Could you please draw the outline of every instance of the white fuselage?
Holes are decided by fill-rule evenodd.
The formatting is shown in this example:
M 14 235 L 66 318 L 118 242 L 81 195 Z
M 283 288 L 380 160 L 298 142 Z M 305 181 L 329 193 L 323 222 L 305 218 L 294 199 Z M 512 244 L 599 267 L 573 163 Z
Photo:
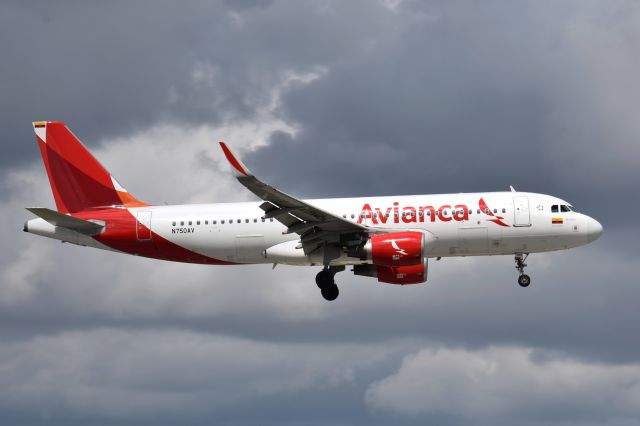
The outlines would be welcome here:
M 576 211 L 552 212 L 552 207 L 568 205 L 566 201 L 547 195 L 519 192 L 493 192 L 403 196 L 323 199 L 305 200 L 310 204 L 323 210 L 374 229 L 380 228 L 389 231 L 420 230 L 426 233 L 426 256 L 433 257 L 498 255 L 541 252 L 566 249 L 586 244 L 598 237 L 603 228 L 593 219 Z M 134 216 L 148 225 L 153 233 L 191 251 L 213 258 L 235 263 L 281 263 L 303 265 L 322 264 L 322 252 L 306 255 L 298 244 L 300 237 L 296 233 L 285 234 L 286 227 L 274 219 L 261 219 L 264 215 L 259 202 L 189 205 L 155 206 L 129 209 Z M 39 219 L 29 221 L 29 232 L 99 248 L 108 248 L 93 239 L 79 234 L 71 238 L 72 231 L 60 230 Z M 345 254 L 330 263 L 335 265 L 364 263 L 362 259 L 349 257 Z

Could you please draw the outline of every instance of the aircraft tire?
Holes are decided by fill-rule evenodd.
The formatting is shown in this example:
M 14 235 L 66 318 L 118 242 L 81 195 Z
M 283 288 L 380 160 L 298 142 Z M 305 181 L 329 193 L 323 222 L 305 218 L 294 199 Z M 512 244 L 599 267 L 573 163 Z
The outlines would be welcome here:
M 338 285 L 333 284 L 321 288 L 321 293 L 324 299 L 328 301 L 332 301 L 336 299 L 339 295 L 339 290 L 337 286 Z
M 333 276 L 328 270 L 324 269 L 323 268 L 316 276 L 316 283 L 318 287 L 318 288 L 322 289 L 329 286 L 334 285 L 335 285 Z
M 522 288 L 530 286 L 531 280 L 529 276 L 525 274 L 523 274 L 518 277 L 518 283 Z

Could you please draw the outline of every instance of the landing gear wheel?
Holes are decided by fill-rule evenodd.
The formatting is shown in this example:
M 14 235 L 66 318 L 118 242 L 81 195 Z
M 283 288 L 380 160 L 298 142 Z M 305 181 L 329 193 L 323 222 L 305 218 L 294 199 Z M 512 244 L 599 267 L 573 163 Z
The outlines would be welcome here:
M 326 265 L 316 276 L 316 283 L 319 288 L 324 299 L 328 301 L 332 301 L 336 299 L 339 294 L 339 290 L 335 282 L 334 278 L 336 273 L 344 270 L 346 266 L 330 266 Z
M 531 281 L 530 277 L 528 275 L 524 274 L 523 274 L 518 277 L 518 284 L 522 287 L 527 287 L 530 285 Z
M 525 262 L 529 254 L 516 253 L 514 259 L 516 264 L 516 268 L 520 274 L 518 278 L 518 284 L 522 287 L 528 287 L 531 281 L 529 276 L 524 273 L 525 266 L 527 266 Z
M 336 299 L 337 298 L 339 294 L 339 290 L 337 286 L 338 285 L 332 284 L 324 287 L 321 287 L 321 293 L 324 299 L 328 301 L 332 301 Z
M 318 288 L 322 289 L 329 286 L 334 285 L 335 285 L 334 281 L 334 277 L 332 273 L 327 269 L 323 269 L 323 270 L 319 272 L 316 276 L 316 283 L 318 287 Z

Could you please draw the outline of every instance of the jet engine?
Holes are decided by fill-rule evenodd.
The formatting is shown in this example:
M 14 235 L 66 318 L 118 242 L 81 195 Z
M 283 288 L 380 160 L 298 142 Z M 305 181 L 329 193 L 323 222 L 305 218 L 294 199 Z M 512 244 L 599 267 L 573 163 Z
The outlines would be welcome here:
M 401 232 L 373 235 L 370 238 L 360 250 L 359 257 L 363 260 L 369 260 L 372 264 L 354 265 L 354 274 L 359 275 L 375 277 L 381 282 L 395 284 L 415 284 L 425 282 L 427 278 L 428 260 L 425 254 L 425 237 L 424 233 L 416 231 Z

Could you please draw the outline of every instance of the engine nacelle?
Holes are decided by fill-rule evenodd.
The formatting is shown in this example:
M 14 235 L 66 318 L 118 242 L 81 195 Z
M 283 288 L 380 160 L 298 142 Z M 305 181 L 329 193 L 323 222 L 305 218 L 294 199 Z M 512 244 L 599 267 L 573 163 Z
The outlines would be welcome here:
M 428 271 L 428 259 L 425 257 L 421 263 L 417 265 L 401 266 L 391 266 L 393 267 L 370 265 L 355 265 L 353 270 L 355 275 L 359 275 L 377 277 L 378 281 L 384 283 L 404 285 L 407 284 L 419 284 L 427 281 Z
M 395 267 L 421 265 L 425 256 L 425 235 L 421 232 L 411 231 L 375 235 L 377 234 L 372 235 L 363 248 L 364 256 L 376 266 L 391 267 Z

